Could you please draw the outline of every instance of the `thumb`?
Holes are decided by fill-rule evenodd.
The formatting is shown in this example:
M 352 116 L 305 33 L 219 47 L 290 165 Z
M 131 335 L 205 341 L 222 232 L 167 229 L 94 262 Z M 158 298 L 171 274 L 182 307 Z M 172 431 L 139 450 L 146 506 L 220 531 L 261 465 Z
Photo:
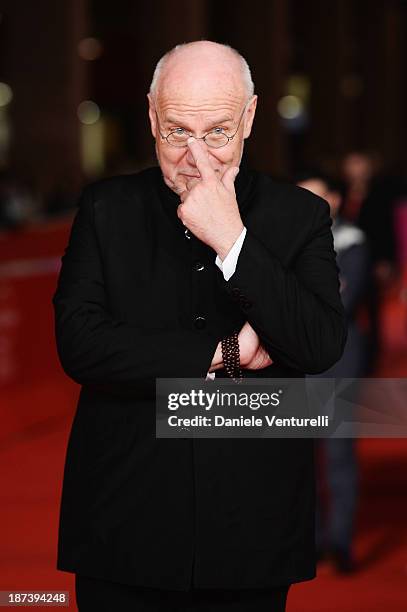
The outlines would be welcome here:
M 224 174 L 222 178 L 222 182 L 225 187 L 230 191 L 234 191 L 234 182 L 237 175 L 239 171 L 239 167 L 235 167 L 231 166 L 233 167 L 228 168 Z

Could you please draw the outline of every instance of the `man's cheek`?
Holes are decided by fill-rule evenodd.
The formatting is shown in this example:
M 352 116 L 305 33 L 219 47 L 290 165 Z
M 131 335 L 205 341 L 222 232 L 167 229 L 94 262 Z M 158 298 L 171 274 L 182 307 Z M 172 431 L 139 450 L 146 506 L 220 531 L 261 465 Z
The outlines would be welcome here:
M 168 173 L 163 175 L 167 178 L 168 183 L 172 190 L 176 192 L 177 194 L 181 194 L 186 188 L 186 183 L 185 179 L 182 175 L 176 174 L 178 173 L 171 168 Z

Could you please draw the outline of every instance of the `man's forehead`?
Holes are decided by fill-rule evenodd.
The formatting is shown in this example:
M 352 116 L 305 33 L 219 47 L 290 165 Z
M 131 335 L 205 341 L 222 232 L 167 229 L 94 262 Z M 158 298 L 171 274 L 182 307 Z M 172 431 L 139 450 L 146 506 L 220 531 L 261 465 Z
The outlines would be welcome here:
M 203 117 L 208 116 L 221 115 L 232 119 L 236 113 L 241 107 L 243 102 L 242 98 L 238 96 L 225 98 L 221 96 L 209 98 L 204 96 L 200 99 L 192 100 L 190 98 L 182 96 L 174 97 L 169 96 L 157 100 L 157 108 L 163 117 L 177 115 L 188 115 L 192 117 L 197 116 Z
M 175 114 L 205 115 L 222 114 L 227 114 L 232 118 L 245 101 L 245 97 L 243 89 L 221 81 L 206 84 L 198 79 L 194 82 L 184 82 L 179 81 L 170 83 L 164 82 L 162 86 L 157 93 L 156 102 L 157 108 L 163 116 L 168 113 Z

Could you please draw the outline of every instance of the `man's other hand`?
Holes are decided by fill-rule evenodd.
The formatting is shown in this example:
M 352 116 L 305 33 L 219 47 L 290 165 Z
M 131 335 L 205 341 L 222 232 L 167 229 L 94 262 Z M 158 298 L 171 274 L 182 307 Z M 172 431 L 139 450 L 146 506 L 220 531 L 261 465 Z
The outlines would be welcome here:
M 252 327 L 249 322 L 246 322 L 239 333 L 238 337 L 240 354 L 240 364 L 243 369 L 258 370 L 267 367 L 274 363 L 261 343 L 259 337 Z M 213 372 L 219 369 L 223 368 L 223 364 L 221 347 L 221 343 L 219 342 L 210 367 L 209 372 Z
M 245 369 L 255 370 L 262 369 L 271 365 L 273 361 L 261 343 L 259 337 L 248 321 L 247 321 L 242 328 L 238 336 L 240 352 L 240 359 L 241 367 Z

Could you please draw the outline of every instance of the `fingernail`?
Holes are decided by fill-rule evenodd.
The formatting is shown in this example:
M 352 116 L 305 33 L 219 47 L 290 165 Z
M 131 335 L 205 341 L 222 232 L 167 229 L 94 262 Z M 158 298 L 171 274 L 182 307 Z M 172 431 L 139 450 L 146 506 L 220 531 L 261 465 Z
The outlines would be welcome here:
M 187 144 L 189 144 L 193 142 L 194 140 L 194 138 L 193 137 L 189 137 L 187 141 Z

